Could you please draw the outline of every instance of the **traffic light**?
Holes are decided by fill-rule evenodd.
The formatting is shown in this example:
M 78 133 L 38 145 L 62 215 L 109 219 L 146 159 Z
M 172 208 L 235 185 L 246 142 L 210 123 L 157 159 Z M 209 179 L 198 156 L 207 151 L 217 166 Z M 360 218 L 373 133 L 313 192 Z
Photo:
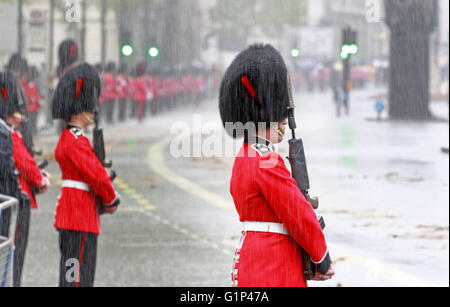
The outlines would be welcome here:
M 159 56 L 159 49 L 155 46 L 151 46 L 148 51 L 149 56 L 153 58 L 155 58 Z
M 349 27 L 348 27 L 343 30 L 342 39 L 342 44 L 340 52 L 340 57 L 344 60 L 348 60 L 351 55 L 356 55 L 359 51 L 359 47 L 357 43 L 357 32 L 353 30 Z
M 359 52 L 359 48 L 357 44 L 355 43 L 351 44 L 346 44 L 341 47 L 340 57 L 344 60 L 348 60 L 350 56 L 351 55 L 355 55 Z
M 134 53 L 134 47 L 130 44 L 124 44 L 121 48 L 121 52 L 123 56 L 128 57 L 132 56 Z
M 300 55 L 300 50 L 297 48 L 293 48 L 290 53 L 293 58 L 298 58 Z

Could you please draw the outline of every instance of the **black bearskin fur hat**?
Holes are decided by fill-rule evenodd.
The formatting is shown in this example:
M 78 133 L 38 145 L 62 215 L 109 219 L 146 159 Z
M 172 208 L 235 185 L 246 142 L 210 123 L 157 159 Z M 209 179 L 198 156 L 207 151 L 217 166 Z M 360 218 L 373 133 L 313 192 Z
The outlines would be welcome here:
M 19 82 L 12 72 L 7 71 L 0 73 L 0 118 L 5 119 L 16 112 L 23 112 L 22 108 L 25 106 L 19 106 L 19 95 L 18 91 L 20 86 Z
M 288 92 L 287 69 L 283 59 L 279 52 L 272 45 L 255 44 L 243 51 L 236 57 L 228 68 L 221 83 L 219 97 L 219 108 L 222 121 L 225 128 L 227 128 L 226 122 L 232 125 L 239 123 L 245 124 L 253 123 L 257 130 L 260 123 L 265 123 L 269 128 L 270 123 L 277 123 L 285 120 L 288 116 L 288 107 L 289 103 Z M 243 136 L 244 131 L 241 129 L 226 129 L 228 134 L 235 138 Z
M 68 70 L 64 75 L 59 82 L 52 100 L 52 115 L 54 119 L 60 119 L 69 120 L 72 115 L 84 112 L 91 112 L 95 110 L 99 98 L 101 87 L 101 83 L 97 69 L 87 63 L 83 63 Z
M 106 64 L 105 71 L 107 73 L 115 73 L 116 69 L 116 67 L 115 63 L 111 62 L 110 62 Z
M 22 73 L 27 71 L 28 65 L 27 61 L 20 55 L 16 53 L 10 57 L 10 58 L 6 67 L 6 69 L 17 73 Z
M 62 72 L 63 71 L 69 66 L 78 61 L 79 55 L 78 47 L 75 41 L 69 39 L 64 41 L 59 45 L 58 53 L 59 61 L 59 68 Z

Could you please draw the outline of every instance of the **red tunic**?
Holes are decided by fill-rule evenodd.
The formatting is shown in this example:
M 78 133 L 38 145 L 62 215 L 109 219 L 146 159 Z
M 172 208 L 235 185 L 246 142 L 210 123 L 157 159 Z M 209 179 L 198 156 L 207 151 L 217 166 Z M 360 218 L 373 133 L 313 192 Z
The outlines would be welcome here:
M 129 77 L 128 81 L 127 92 L 127 98 L 133 100 L 134 100 L 135 93 L 136 89 L 136 82 L 135 78 Z
M 313 261 L 317 263 L 321 262 L 327 254 L 327 247 L 325 239 L 316 215 L 312 207 L 306 200 L 298 188 L 280 155 L 272 151 L 269 146 L 262 145 L 262 150 L 257 150 L 259 145 L 245 143 L 234 163 L 231 184 L 231 191 L 241 222 L 248 221 L 282 223 L 288 231 L 290 236 L 279 234 L 263 232 L 243 232 L 243 245 L 237 252 L 239 259 L 234 265 L 238 287 L 290 287 L 307 286 L 302 274 L 302 262 L 300 246 L 311 255 Z
M 28 102 L 27 109 L 28 111 L 33 112 L 38 112 L 41 106 L 40 105 L 40 98 L 37 86 L 34 82 L 29 82 L 27 88 L 25 95 L 26 94 Z
M 30 205 L 31 208 L 36 209 L 38 208 L 35 195 L 32 192 L 32 187 L 41 187 L 43 183 L 43 176 L 41 171 L 37 165 L 36 161 L 30 154 L 24 144 L 22 137 L 19 132 L 14 130 L 11 134 L 12 134 L 13 149 L 13 157 L 15 162 L 15 166 L 19 173 L 18 179 L 20 187 L 22 192 L 26 193 L 32 201 Z
M 194 87 L 194 92 L 197 93 L 201 93 L 203 90 L 205 85 L 205 81 L 203 77 L 201 76 L 197 76 L 196 78 L 195 76 Z
M 109 73 L 107 74 L 105 74 L 103 78 L 104 80 L 104 89 L 103 87 L 104 92 L 103 96 L 104 100 L 114 100 L 117 98 L 116 87 L 116 81 L 113 75 Z
M 148 87 L 151 91 L 154 99 L 158 98 L 158 88 L 157 83 L 155 78 L 151 76 L 148 76 L 147 79 L 147 83 Z
M 145 77 L 140 77 L 136 80 L 136 84 L 134 96 L 134 100 L 141 102 L 145 102 L 147 99 L 147 95 L 149 92 L 150 91 L 147 84 L 146 79 Z
M 114 202 L 116 194 L 109 175 L 101 163 L 96 156 L 88 139 L 80 128 L 72 128 L 63 130 L 58 144 L 55 150 L 55 157 L 60 167 L 62 174 L 62 179 L 83 182 L 89 185 L 93 192 L 89 192 L 82 190 L 71 188 L 63 188 L 60 195 L 57 206 L 54 226 L 58 229 L 61 229 L 99 234 L 101 232 L 99 215 L 95 195 L 99 196 L 105 204 L 110 204 Z
M 24 94 L 27 100 L 29 100 L 30 93 L 29 88 L 29 84 L 26 80 L 25 78 L 21 78 L 20 80 L 21 82 L 21 86 Z
M 127 99 L 128 95 L 128 81 L 126 77 L 124 75 L 120 74 L 116 77 L 116 86 L 117 98 L 123 100 Z

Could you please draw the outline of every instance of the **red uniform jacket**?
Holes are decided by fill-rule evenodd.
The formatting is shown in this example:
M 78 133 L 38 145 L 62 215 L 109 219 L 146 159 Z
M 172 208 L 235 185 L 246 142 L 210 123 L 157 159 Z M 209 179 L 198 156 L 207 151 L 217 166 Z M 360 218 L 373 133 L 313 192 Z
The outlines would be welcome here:
M 116 87 L 116 81 L 113 75 L 108 73 L 104 75 L 104 97 L 102 97 L 106 100 L 114 100 L 117 98 Z
M 300 191 L 281 157 L 276 153 L 272 151 L 270 146 L 245 143 L 235 161 L 231 182 L 231 192 L 241 221 L 282 223 L 288 231 L 290 236 L 281 234 L 262 232 L 251 232 L 243 233 L 243 243 L 239 253 L 239 259 L 234 267 L 237 271 L 238 286 L 247 287 L 288 287 L 307 286 L 302 274 L 302 262 L 300 246 L 311 255 L 313 261 L 320 264 L 327 254 L 327 245 L 316 215 L 312 207 L 306 200 Z
M 158 97 L 158 89 L 157 82 L 155 78 L 151 76 L 148 76 L 147 79 L 147 83 L 148 87 L 152 93 L 153 95 L 153 99 L 159 98 Z
M 136 82 L 135 78 L 129 77 L 128 82 L 127 92 L 128 94 L 128 99 L 134 100 L 136 88 Z
M 40 98 L 37 86 L 34 82 L 30 82 L 25 86 L 27 87 L 23 87 L 27 100 L 28 104 L 27 106 L 27 110 L 31 112 L 38 112 L 40 108 Z
M 99 97 L 99 103 L 102 104 L 104 103 L 105 97 L 105 83 L 103 74 L 99 74 L 101 81 L 101 87 Z
M 201 76 L 197 76 L 196 78 L 195 76 L 195 81 L 194 92 L 197 93 L 201 93 L 203 90 L 205 85 L 205 81 L 203 77 Z
M 25 95 L 26 99 L 29 100 L 29 83 L 27 82 L 25 78 L 21 78 L 20 80 L 21 82 L 21 86 Z
M 136 81 L 136 86 L 134 96 L 134 100 L 141 102 L 145 102 L 147 99 L 147 94 L 148 94 L 150 90 L 148 87 L 145 77 L 139 77 Z
M 123 100 L 127 99 L 128 95 L 128 81 L 126 77 L 124 75 L 120 74 L 116 77 L 116 86 L 117 98 Z
M 101 230 L 100 225 L 100 221 L 95 195 L 99 196 L 105 204 L 110 204 L 114 202 L 116 194 L 109 175 L 101 163 L 96 156 L 88 139 L 84 134 L 81 128 L 72 127 L 63 131 L 58 144 L 55 150 L 55 157 L 60 167 L 63 180 L 72 180 L 87 183 L 93 192 L 86 191 L 72 188 L 63 188 L 58 201 L 54 225 L 56 229 L 61 229 L 100 234 Z
M 15 162 L 15 166 L 19 173 L 18 181 L 22 192 L 26 193 L 32 201 L 30 207 L 34 209 L 38 208 L 35 196 L 32 192 L 32 187 L 41 187 L 43 183 L 43 176 L 41 171 L 37 165 L 36 161 L 30 154 L 24 144 L 22 137 L 19 132 L 15 131 L 12 132 L 13 152 L 13 158 Z
M 162 98 L 166 98 L 170 97 L 169 88 L 167 81 L 169 79 L 165 78 L 160 78 L 158 81 L 157 86 L 158 84 L 158 97 Z

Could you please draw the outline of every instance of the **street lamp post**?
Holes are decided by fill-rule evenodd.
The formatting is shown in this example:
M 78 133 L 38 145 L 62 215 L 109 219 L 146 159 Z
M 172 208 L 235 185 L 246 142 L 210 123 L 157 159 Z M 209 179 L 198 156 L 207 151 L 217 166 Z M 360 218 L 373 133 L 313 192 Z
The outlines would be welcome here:
M 82 0 L 81 7 L 82 10 L 81 15 L 81 57 L 82 61 L 86 61 L 86 22 L 87 4 L 87 0 Z
M 107 12 L 106 4 L 106 0 L 102 0 L 101 3 L 101 63 L 103 68 L 105 66 L 106 50 L 106 10 Z
M 17 14 L 17 49 L 18 47 L 17 53 L 20 55 L 22 55 L 23 49 L 23 0 L 18 0 L 17 5 L 18 6 L 17 9 L 18 10 Z

